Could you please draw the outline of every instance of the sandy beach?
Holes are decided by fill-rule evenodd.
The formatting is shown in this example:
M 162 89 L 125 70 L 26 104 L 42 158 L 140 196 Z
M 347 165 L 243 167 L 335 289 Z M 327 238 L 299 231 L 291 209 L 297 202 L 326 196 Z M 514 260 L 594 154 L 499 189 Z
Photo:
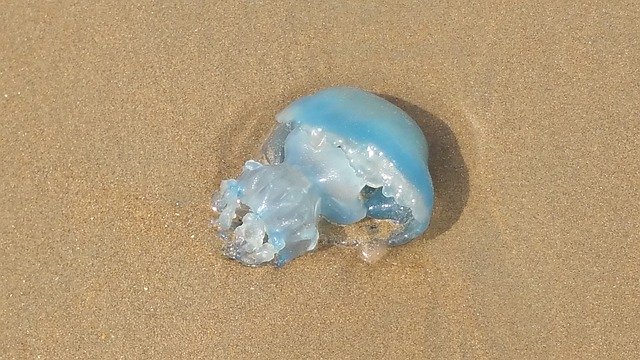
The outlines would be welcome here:
M 186 5 L 150 3 L 132 5 L 125 1 L 95 3 L 7 1 L 0 12 L 0 358 L 5 359 L 272 359 L 511 359 L 516 358 L 623 359 L 640 358 L 640 264 L 640 5 L 618 1 L 566 5 L 562 2 L 505 4 L 496 0 L 480 3 L 366 1 L 347 5 L 340 1 Z M 282 267 L 249 268 L 223 257 L 211 221 L 210 198 L 222 180 L 237 176 L 245 160 L 254 156 L 273 125 L 275 114 L 294 99 L 332 85 L 353 85 L 382 95 L 415 117 L 430 143 L 430 167 L 437 195 L 432 227 L 421 238 L 391 251 L 373 266 L 363 262 L 352 248 L 326 247 Z

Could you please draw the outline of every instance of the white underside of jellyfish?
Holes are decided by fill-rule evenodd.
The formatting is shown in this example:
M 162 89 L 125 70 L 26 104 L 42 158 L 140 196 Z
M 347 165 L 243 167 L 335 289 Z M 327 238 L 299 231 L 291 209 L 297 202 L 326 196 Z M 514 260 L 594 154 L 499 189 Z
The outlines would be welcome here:
M 281 266 L 292 259 L 316 248 L 319 237 L 318 222 L 322 218 L 339 225 L 353 224 L 367 217 L 391 221 L 398 225 L 398 229 L 388 239 L 379 239 L 379 245 L 395 245 L 405 243 L 423 232 L 430 220 L 432 198 L 424 199 L 430 195 L 406 178 L 393 159 L 373 141 L 354 140 L 344 130 L 345 136 L 324 128 L 321 124 L 309 124 L 295 121 L 296 115 L 289 107 L 278 116 L 279 123 L 263 147 L 263 163 L 251 160 L 246 162 L 238 179 L 223 180 L 220 190 L 214 195 L 213 208 L 218 214 L 215 224 L 224 243 L 223 254 L 248 265 L 257 265 L 271 262 Z M 373 259 L 372 247 L 362 247 L 365 259 Z M 369 96 L 373 95 L 357 90 Z

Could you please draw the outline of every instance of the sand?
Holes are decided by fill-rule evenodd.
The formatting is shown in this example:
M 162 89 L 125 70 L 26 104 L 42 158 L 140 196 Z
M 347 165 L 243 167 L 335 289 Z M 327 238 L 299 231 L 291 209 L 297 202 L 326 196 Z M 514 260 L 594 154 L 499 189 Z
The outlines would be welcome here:
M 640 143 L 639 6 L 615 1 L 566 5 L 562 2 L 505 4 L 491 0 L 482 4 L 378 1 L 346 5 L 341 1 L 194 5 L 128 5 L 129 1 L 84 5 L 67 2 L 8 2 L 0 10 L 0 357 L 8 359 L 124 358 L 407 359 L 434 358 L 632 358 L 640 356 Z M 210 196 L 224 178 L 234 177 L 267 134 L 278 110 L 294 99 L 324 87 L 339 84 L 356 85 L 391 98 L 418 120 L 431 143 L 431 169 L 438 197 L 433 224 L 423 238 L 393 250 L 375 265 L 367 265 L 350 249 L 331 247 L 298 259 L 283 268 L 247 268 L 222 257 L 211 223 Z

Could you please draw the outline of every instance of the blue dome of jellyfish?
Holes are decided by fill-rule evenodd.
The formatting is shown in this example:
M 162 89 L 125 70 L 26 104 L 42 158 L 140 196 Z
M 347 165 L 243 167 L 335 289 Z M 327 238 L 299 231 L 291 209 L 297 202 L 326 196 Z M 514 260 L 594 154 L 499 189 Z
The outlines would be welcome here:
M 374 247 L 367 246 L 361 247 L 365 260 L 376 257 L 371 251 L 387 245 L 401 245 L 421 235 L 428 227 L 432 213 L 434 193 L 428 166 L 428 144 L 421 130 L 411 117 L 391 103 L 371 93 L 352 87 L 335 87 L 322 90 L 293 102 L 276 116 L 277 124 L 262 148 L 263 162 L 247 161 L 239 178 L 222 181 L 220 189 L 214 196 L 213 207 L 218 216 L 215 222 L 220 236 L 224 241 L 224 254 L 247 265 L 271 263 L 281 266 L 296 257 L 316 248 L 319 237 L 318 223 L 321 218 L 338 225 L 349 225 L 367 218 L 391 221 L 397 228 L 386 238 L 378 239 Z

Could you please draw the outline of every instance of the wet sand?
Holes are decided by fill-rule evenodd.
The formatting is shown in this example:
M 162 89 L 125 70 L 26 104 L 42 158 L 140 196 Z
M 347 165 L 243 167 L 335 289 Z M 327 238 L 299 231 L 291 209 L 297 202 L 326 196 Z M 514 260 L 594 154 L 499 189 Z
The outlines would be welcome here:
M 332 1 L 309 5 L 287 4 L 179 6 L 110 4 L 93 5 L 4 3 L 0 17 L 0 192 L 0 353 L 2 358 L 247 358 L 400 359 L 439 358 L 632 358 L 640 356 L 640 139 L 639 6 L 610 2 L 577 5 L 481 4 L 369 2 L 351 6 Z M 373 266 L 363 263 L 353 250 L 331 247 L 301 258 L 282 268 L 247 268 L 222 257 L 210 221 L 209 197 L 222 179 L 235 176 L 269 131 L 277 111 L 295 98 L 324 87 L 339 84 L 355 85 L 386 96 L 416 117 L 431 143 L 431 168 L 437 195 L 433 225 L 423 238 L 393 250 Z

